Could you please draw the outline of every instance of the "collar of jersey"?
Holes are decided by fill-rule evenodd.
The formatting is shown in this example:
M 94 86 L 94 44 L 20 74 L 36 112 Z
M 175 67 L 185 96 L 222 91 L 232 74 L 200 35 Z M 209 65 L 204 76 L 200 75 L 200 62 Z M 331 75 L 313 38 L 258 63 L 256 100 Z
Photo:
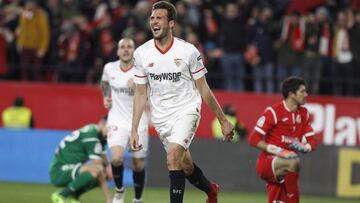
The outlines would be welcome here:
M 168 52 L 172 46 L 174 42 L 174 37 L 172 37 L 171 41 L 168 47 L 164 50 L 161 50 L 156 44 L 154 39 L 154 42 L 155 46 L 158 51 L 162 54 L 164 54 Z
M 131 66 L 126 69 L 121 68 L 123 67 L 119 67 L 119 68 L 122 72 L 126 72 L 132 69 L 134 67 L 132 66 Z

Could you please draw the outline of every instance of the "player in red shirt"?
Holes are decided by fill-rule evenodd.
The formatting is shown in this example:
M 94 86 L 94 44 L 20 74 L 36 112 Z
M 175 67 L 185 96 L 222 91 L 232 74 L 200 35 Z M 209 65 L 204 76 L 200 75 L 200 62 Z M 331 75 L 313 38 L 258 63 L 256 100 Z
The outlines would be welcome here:
M 296 77 L 288 77 L 282 84 L 281 90 L 284 100 L 278 103 L 266 108 L 250 135 L 249 140 L 249 144 L 262 150 L 257 160 L 256 169 L 258 175 L 266 182 L 266 186 L 268 193 L 268 203 L 278 202 L 285 203 L 299 203 L 299 173 L 300 161 L 298 157 L 298 152 L 307 153 L 315 150 L 317 146 L 317 142 L 314 138 L 314 132 L 310 124 L 310 115 L 306 108 L 302 107 L 308 95 L 306 91 L 306 83 L 302 78 Z

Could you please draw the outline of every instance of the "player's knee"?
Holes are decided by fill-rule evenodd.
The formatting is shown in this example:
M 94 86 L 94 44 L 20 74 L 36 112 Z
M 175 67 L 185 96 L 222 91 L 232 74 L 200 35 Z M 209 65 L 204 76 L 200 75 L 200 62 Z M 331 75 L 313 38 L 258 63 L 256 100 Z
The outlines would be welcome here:
M 139 172 L 143 170 L 144 168 L 144 159 L 134 159 L 133 162 L 132 166 L 134 171 L 137 172 Z
M 117 166 L 121 166 L 123 163 L 124 157 L 119 155 L 117 156 L 113 156 L 111 160 L 112 165 Z
M 80 173 L 84 173 L 86 172 L 91 173 L 89 174 L 95 178 L 99 175 L 99 169 L 93 165 L 87 165 L 84 167 L 82 167 L 82 171 L 81 169 Z
M 167 163 L 169 168 L 179 168 L 180 166 L 180 153 L 175 149 L 169 149 L 167 153 Z

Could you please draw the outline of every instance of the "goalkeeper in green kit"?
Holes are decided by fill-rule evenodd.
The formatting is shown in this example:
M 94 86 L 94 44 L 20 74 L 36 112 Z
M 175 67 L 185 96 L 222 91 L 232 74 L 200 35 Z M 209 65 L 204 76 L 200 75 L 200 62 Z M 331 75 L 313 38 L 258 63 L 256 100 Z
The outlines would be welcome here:
M 50 180 L 52 184 L 58 187 L 64 187 L 61 191 L 53 193 L 50 200 L 54 203 L 80 203 L 79 198 L 82 194 L 98 186 L 100 186 L 104 194 L 106 203 L 111 203 L 112 199 L 111 193 L 107 185 L 107 178 L 106 168 L 108 164 L 107 158 L 105 153 L 106 137 L 107 132 L 106 125 L 106 116 L 96 124 L 89 124 L 79 129 L 74 131 L 69 135 L 65 136 L 57 148 L 52 162 L 50 168 Z

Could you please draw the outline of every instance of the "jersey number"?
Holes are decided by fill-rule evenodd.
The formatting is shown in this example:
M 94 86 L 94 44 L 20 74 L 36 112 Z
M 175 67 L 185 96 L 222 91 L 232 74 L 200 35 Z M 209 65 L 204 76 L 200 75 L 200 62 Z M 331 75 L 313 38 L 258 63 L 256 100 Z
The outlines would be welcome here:
M 76 140 L 80 135 L 80 132 L 78 131 L 76 131 L 64 137 L 63 139 L 60 143 L 58 149 L 57 147 L 56 152 L 57 154 L 59 150 L 65 148 L 66 144 L 66 142 L 72 142 Z

